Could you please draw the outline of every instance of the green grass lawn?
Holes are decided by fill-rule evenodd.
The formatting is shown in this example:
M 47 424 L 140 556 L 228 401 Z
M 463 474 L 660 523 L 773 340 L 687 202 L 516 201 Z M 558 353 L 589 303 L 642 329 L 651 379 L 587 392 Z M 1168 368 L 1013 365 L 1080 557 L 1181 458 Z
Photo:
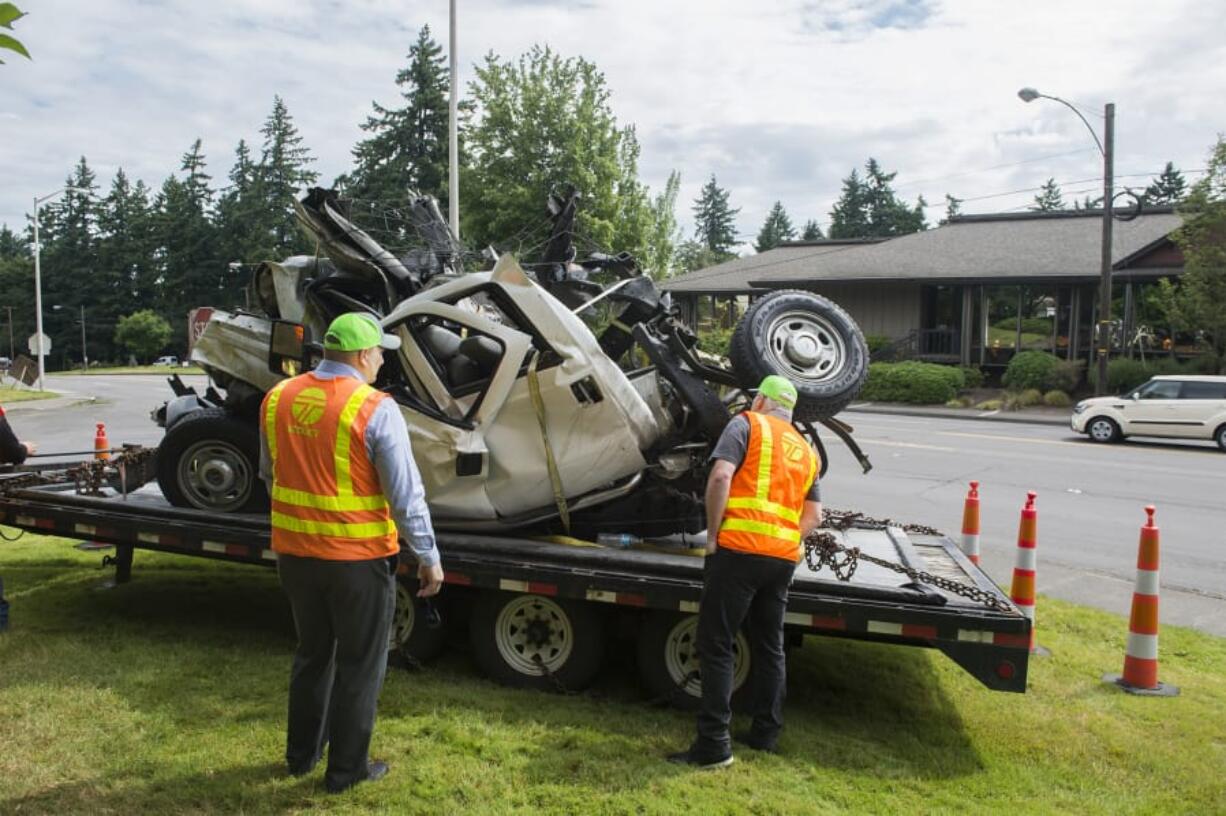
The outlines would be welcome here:
M 0 405 L 19 402 L 58 398 L 61 394 L 51 391 L 26 390 L 25 388 L 17 388 L 6 385 L 0 387 Z
M 988 327 L 988 347 L 998 345 L 1002 348 L 1013 348 L 1018 338 L 1016 330 L 1007 330 L 994 327 Z M 1036 349 L 1050 351 L 1052 339 L 1050 334 L 1040 334 L 1024 332 L 1021 335 L 1021 350 Z
M 1178 699 L 1130 697 L 1100 683 L 1101 673 L 1120 670 L 1126 625 L 1119 617 L 1041 598 L 1039 639 L 1055 656 L 1032 661 L 1028 694 L 990 693 L 939 653 L 813 637 L 791 656 L 783 756 L 742 751 L 727 771 L 699 772 L 668 765 L 661 756 L 686 745 L 693 732 L 692 715 L 642 703 L 633 675 L 631 643 L 613 644 L 605 678 L 589 693 L 566 697 L 504 689 L 479 678 L 463 648 L 422 672 L 390 671 L 383 695 L 372 753 L 393 765 L 389 778 L 334 798 L 323 792 L 322 769 L 300 780 L 282 774 L 284 712 L 293 635 L 290 617 L 272 570 L 138 552 L 132 584 L 100 592 L 99 554 L 80 554 L 66 542 L 27 536 L 16 543 L 0 542 L 0 570 L 11 607 L 11 630 L 0 636 L 0 813 L 475 813 L 1222 813 L 1226 802 L 1226 640 L 1172 627 L 1163 631 L 1161 679 L 1183 687 Z
M 131 366 L 91 368 L 87 371 L 76 369 L 54 372 L 57 375 L 82 375 L 86 376 L 99 375 L 132 374 L 173 374 L 177 373 L 181 375 L 194 374 L 204 374 L 204 370 L 196 366 L 185 366 L 146 365 L 144 366 Z

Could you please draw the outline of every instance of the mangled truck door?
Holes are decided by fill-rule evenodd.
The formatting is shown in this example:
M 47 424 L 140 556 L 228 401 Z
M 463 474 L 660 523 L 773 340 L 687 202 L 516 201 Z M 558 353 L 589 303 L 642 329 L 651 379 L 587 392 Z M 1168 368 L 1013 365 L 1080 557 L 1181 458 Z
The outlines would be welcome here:
M 408 389 L 427 410 L 413 410 L 413 404 L 404 406 L 415 455 L 436 520 L 493 518 L 495 514 L 485 495 L 484 484 L 489 466 L 489 451 L 485 442 L 485 430 L 495 421 L 532 349 L 531 337 L 457 306 L 429 300 L 410 306 L 389 328 L 401 337 L 400 361 L 409 381 Z

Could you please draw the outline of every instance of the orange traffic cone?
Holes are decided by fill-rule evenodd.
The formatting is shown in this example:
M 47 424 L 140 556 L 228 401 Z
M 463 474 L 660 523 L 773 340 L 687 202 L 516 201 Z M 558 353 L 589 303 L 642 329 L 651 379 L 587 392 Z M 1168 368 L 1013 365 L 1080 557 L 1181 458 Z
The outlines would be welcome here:
M 107 436 L 104 423 L 100 422 L 96 424 L 96 432 L 94 444 L 95 455 L 95 459 L 110 459 L 110 445 Z
M 1016 564 L 1013 571 L 1010 598 L 1031 623 L 1029 642 L 1029 650 L 1032 654 L 1045 656 L 1051 653 L 1036 644 L 1035 629 L 1036 572 L 1037 556 L 1037 512 L 1035 508 L 1036 492 L 1028 491 L 1026 504 L 1022 510 L 1019 527 Z
M 1180 692 L 1177 687 L 1161 683 L 1158 679 L 1159 583 L 1159 529 L 1154 522 L 1155 506 L 1146 506 L 1147 521 L 1140 531 L 1137 571 L 1132 602 L 1123 674 L 1119 675 L 1109 674 L 1102 677 L 1105 682 L 1113 683 L 1129 693 L 1151 696 L 1175 696 Z
M 980 513 L 978 489 L 979 481 L 971 481 L 969 491 L 965 501 L 962 528 L 961 549 L 972 563 L 978 565 L 980 561 L 979 537 L 980 533 Z

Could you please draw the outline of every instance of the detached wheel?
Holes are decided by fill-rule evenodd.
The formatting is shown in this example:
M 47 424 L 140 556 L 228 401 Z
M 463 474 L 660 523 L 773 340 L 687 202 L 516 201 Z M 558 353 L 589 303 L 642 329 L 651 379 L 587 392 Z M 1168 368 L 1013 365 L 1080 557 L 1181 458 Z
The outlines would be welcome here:
M 696 710 L 701 700 L 701 681 L 697 643 L 698 616 L 668 613 L 653 613 L 646 616 L 638 640 L 638 665 L 641 681 L 652 699 L 668 700 L 673 706 L 687 710 Z M 741 708 L 748 690 L 748 680 L 750 672 L 750 651 L 744 632 L 738 632 L 734 645 L 733 690 L 733 708 Z
M 848 405 L 863 386 L 868 374 L 868 350 L 861 330 L 847 312 L 829 300 L 813 293 L 795 290 L 781 290 L 767 295 L 751 305 L 735 329 L 730 343 L 730 360 L 742 387 L 753 390 L 765 376 L 776 374 L 784 376 L 796 386 L 799 400 L 793 414 L 797 420 L 810 421 L 833 416 Z
M 221 408 L 206 408 L 184 416 L 169 429 L 157 449 L 157 479 L 163 494 L 174 505 L 221 513 L 262 511 L 269 507 L 269 499 L 265 485 L 258 475 L 258 430 L 254 425 L 237 418 Z
M 446 644 L 446 632 L 444 627 L 431 628 L 425 624 L 423 611 L 419 606 L 420 601 L 416 596 L 418 582 L 414 579 L 398 579 L 396 585 L 396 601 L 389 649 L 397 653 L 410 665 L 426 663 L 437 657 L 443 650 Z
M 1087 423 L 1086 430 L 1088 437 L 1093 441 L 1101 443 L 1111 443 L 1117 441 L 1121 436 L 1120 428 L 1116 422 L 1107 417 L 1095 417 Z
M 487 675 L 503 685 L 551 691 L 581 690 L 591 683 L 600 667 L 604 646 L 601 619 L 588 604 L 533 595 L 502 592 L 484 592 L 474 606 L 470 623 L 470 635 L 475 660 Z

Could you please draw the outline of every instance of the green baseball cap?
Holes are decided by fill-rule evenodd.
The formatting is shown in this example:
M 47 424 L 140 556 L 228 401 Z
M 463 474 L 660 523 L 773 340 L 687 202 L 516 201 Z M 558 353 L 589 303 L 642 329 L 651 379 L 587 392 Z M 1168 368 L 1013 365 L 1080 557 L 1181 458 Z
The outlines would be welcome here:
M 326 350 L 350 352 L 364 350 L 378 346 L 386 350 L 397 350 L 402 343 L 398 337 L 384 333 L 377 320 L 370 313 L 352 312 L 338 316 L 328 327 L 324 340 L 324 346 Z
M 790 410 L 794 409 L 798 396 L 795 386 L 784 377 L 777 375 L 769 375 L 762 380 L 758 388 L 758 393 L 770 399 L 781 406 Z

